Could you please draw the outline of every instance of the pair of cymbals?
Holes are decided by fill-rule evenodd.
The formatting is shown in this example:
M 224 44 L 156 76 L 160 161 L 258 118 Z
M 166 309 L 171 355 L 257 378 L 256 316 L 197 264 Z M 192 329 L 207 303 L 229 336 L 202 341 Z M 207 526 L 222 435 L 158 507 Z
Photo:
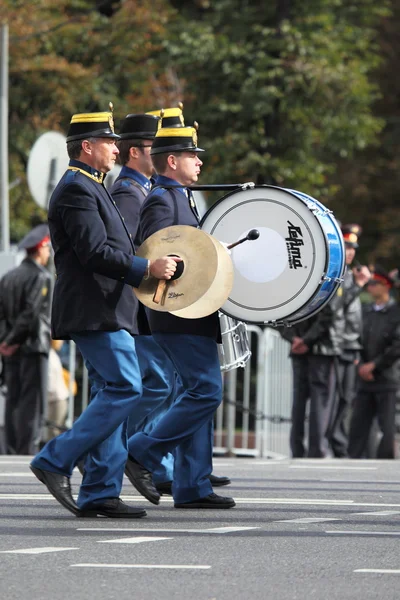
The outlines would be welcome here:
M 218 310 L 224 303 L 228 297 L 233 285 L 233 279 L 234 273 L 231 258 L 222 244 L 216 239 L 202 230 L 190 226 L 180 225 L 165 228 L 153 234 L 138 248 L 136 255 L 151 260 L 167 255 L 180 257 L 183 261 L 177 264 L 177 270 L 172 280 L 158 280 L 152 276 L 147 280 L 143 280 L 139 287 L 134 289 L 135 294 L 144 305 L 152 309 L 163 312 L 168 312 L 183 318 L 199 318 L 207 316 Z

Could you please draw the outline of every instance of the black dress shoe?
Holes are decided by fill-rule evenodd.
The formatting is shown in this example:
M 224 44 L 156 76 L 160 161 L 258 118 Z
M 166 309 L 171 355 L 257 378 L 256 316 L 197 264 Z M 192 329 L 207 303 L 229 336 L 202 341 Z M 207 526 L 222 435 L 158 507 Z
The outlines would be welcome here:
M 77 516 L 82 518 L 89 517 L 97 517 L 99 516 L 113 518 L 140 518 L 146 516 L 146 511 L 141 508 L 135 508 L 126 504 L 120 498 L 109 498 L 111 499 L 106 499 L 100 504 L 95 504 L 89 505 L 79 512 Z
M 202 509 L 226 509 L 231 508 L 235 506 L 235 502 L 233 498 L 227 497 L 218 496 L 217 494 L 213 493 L 205 497 L 192 501 L 184 503 L 174 503 L 175 508 Z
M 219 487 L 231 484 L 231 479 L 225 476 L 216 476 L 212 474 L 210 474 L 209 479 L 213 487 Z
M 162 495 L 172 495 L 172 481 L 168 481 L 168 482 L 159 483 L 155 485 L 157 491 Z
M 146 469 L 135 461 L 130 457 L 128 457 L 125 467 L 125 473 L 131 483 L 141 495 L 142 495 L 153 504 L 158 505 L 160 501 L 160 495 L 156 488 L 152 479 L 152 474 Z
M 44 483 L 49 491 L 57 501 L 69 511 L 76 515 L 79 513 L 79 509 L 72 497 L 70 482 L 70 478 L 62 475 L 35 467 L 31 465 L 30 468 L 36 477 L 43 483 Z

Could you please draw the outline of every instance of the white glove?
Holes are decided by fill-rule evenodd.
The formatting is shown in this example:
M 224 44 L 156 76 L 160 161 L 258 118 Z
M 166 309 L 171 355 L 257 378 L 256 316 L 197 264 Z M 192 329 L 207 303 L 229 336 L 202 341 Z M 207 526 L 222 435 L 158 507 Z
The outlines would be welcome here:
M 241 184 L 241 188 L 243 191 L 247 189 L 251 189 L 255 187 L 255 183 L 253 182 L 246 182 L 248 183 Z

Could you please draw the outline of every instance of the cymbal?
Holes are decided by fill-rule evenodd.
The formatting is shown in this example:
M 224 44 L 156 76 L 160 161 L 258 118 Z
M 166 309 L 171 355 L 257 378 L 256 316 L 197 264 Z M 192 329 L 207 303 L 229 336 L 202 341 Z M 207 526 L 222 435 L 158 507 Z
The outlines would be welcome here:
M 168 255 L 181 257 L 183 262 L 178 264 L 177 271 L 173 280 L 158 280 L 152 276 L 147 280 L 143 280 L 138 289 L 134 287 L 134 292 L 140 301 L 146 306 L 152 309 L 163 312 L 169 312 L 183 318 L 200 318 L 208 315 L 219 309 L 228 297 L 233 285 L 233 266 L 230 256 L 222 244 L 206 232 L 191 226 L 180 225 L 165 228 L 153 234 L 138 249 L 135 255 L 152 260 Z M 158 294 L 161 287 L 162 293 Z

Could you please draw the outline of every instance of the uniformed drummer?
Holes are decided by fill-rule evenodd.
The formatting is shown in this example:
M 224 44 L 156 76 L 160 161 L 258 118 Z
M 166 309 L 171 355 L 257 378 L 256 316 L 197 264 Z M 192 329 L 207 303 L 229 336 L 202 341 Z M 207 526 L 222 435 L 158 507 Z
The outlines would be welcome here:
M 181 395 L 150 433 L 136 433 L 129 441 L 129 468 L 136 488 L 149 499 L 156 493 L 151 473 L 159 464 L 165 454 L 174 450 L 175 460 L 174 482 L 172 488 L 175 508 L 230 508 L 236 505 L 233 499 L 214 494 L 209 478 L 212 470 L 213 431 L 213 416 L 222 400 L 222 381 L 218 356 L 217 341 L 219 334 L 219 321 L 217 312 L 202 319 L 183 319 L 168 313 L 148 310 L 150 327 L 154 337 L 173 362 L 182 382 L 183 390 Z M 140 223 L 140 236 L 143 241 L 157 231 L 169 226 L 182 225 L 198 227 L 199 218 L 192 194 L 187 188 L 198 180 L 202 164 L 198 154 L 204 151 L 197 146 L 197 130 L 193 127 L 159 128 L 152 146 L 151 155 L 157 175 L 155 185 L 143 204 Z
M 110 191 L 137 245 L 141 245 L 138 234 L 140 209 L 150 189 L 154 169 L 150 154 L 152 142 L 159 127 L 184 127 L 184 121 L 181 102 L 178 107 L 166 108 L 144 114 L 129 114 L 122 120 L 119 133 L 121 138 L 117 144 L 120 153 L 118 159 L 123 166 L 120 173 Z M 140 405 L 135 408 L 135 413 L 128 423 L 128 437 L 132 436 L 138 431 L 151 431 L 179 393 L 178 378 L 171 362 L 151 334 L 143 307 L 140 303 L 138 317 L 140 335 L 135 337 L 135 344 L 141 370 L 143 391 Z M 157 469 L 153 470 L 153 480 L 159 493 L 171 494 L 174 469 L 174 458 L 172 453 L 167 453 Z M 214 487 L 229 485 L 230 481 L 229 477 L 210 474 L 210 481 Z M 126 476 L 134 479 L 135 474 L 131 474 L 129 462 L 126 467 Z M 160 497 L 152 497 L 153 502 L 158 502 Z

